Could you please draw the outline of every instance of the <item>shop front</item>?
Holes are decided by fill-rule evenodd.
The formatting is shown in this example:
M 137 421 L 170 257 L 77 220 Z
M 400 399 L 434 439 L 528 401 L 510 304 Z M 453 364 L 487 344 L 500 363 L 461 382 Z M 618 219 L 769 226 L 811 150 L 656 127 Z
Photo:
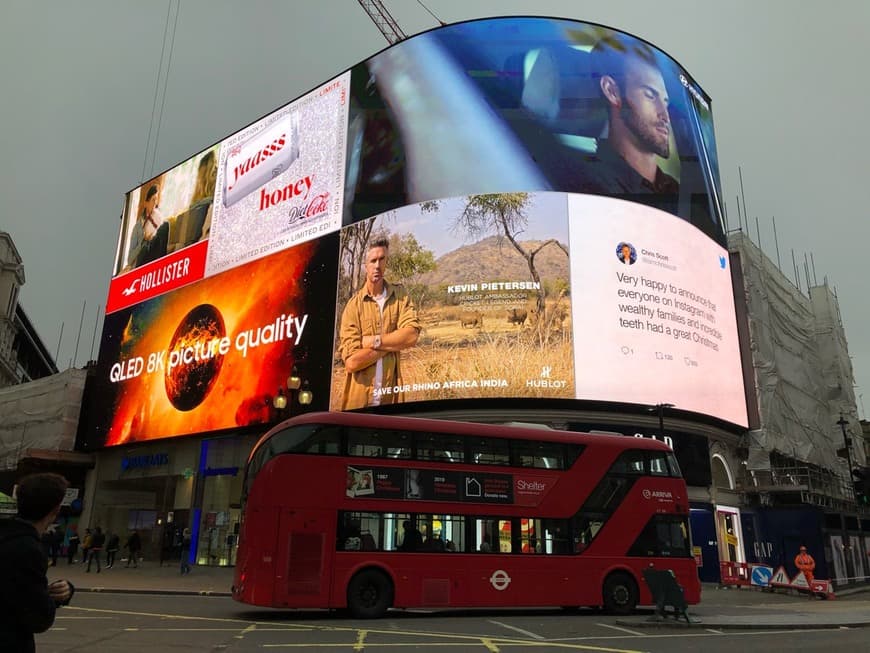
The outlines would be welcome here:
M 144 445 L 103 450 L 96 455 L 98 460 L 94 475 L 93 506 L 87 518 L 88 528 L 100 527 L 105 533 L 118 533 L 122 546 L 134 530 L 138 532 L 142 543 L 142 555 L 145 560 L 160 563 L 178 563 L 182 554 L 183 531 L 188 527 L 191 532 L 190 561 L 195 564 L 225 566 L 234 564 L 240 516 L 241 485 L 245 462 L 257 436 L 229 436 L 220 438 L 181 438 Z
M 197 482 L 193 512 L 193 518 L 191 562 L 199 565 L 220 566 L 235 566 L 241 515 L 241 501 L 244 466 L 248 455 L 260 435 L 252 436 L 230 437 L 201 440 L 197 476 Z

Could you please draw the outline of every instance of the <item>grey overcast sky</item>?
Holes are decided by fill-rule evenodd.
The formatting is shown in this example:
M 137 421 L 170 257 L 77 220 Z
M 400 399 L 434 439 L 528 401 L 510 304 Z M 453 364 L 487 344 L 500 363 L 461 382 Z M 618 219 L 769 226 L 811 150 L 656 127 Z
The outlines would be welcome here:
M 712 98 L 722 179 L 732 229 L 737 224 L 738 169 L 741 165 L 752 236 L 756 240 L 754 216 L 760 219 L 762 245 L 773 253 L 771 216 L 775 216 L 784 270 L 792 277 L 791 249 L 800 262 L 811 251 L 819 281 L 826 276 L 838 294 L 860 395 L 867 391 L 870 406 L 870 338 L 866 267 L 859 265 L 870 242 L 867 208 L 870 98 L 870 45 L 865 33 L 870 20 L 870 3 L 865 0 L 656 0 L 598 0 L 426 0 L 426 5 L 445 23 L 496 15 L 550 15 L 600 23 L 631 32 L 654 43 L 682 64 Z M 59 348 L 59 368 L 90 359 L 98 309 L 104 307 L 117 241 L 124 192 L 141 183 L 170 0 L 3 0 L 0 38 L 0 229 L 10 232 L 23 259 L 27 278 L 20 300 L 52 354 Z M 155 156 L 145 164 L 145 179 L 185 159 L 384 48 L 386 41 L 355 0 L 181 0 L 165 94 Z M 438 25 L 416 0 L 383 0 L 408 36 Z M 77 355 L 76 342 L 84 301 L 86 305 Z

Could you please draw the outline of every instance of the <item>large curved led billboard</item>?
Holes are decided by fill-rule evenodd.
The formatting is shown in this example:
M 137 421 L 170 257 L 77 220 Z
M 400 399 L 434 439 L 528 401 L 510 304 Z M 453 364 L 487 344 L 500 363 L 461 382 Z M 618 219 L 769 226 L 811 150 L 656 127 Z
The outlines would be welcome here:
M 497 18 L 447 26 L 398 43 L 127 194 L 98 364 L 85 405 L 83 448 L 252 426 L 277 419 L 269 401 L 295 367 L 314 390 L 314 409 L 349 410 L 387 404 L 465 398 L 550 398 L 652 405 L 664 403 L 745 426 L 747 422 L 729 264 L 725 241 L 710 100 L 677 62 L 642 40 L 603 26 L 549 18 Z

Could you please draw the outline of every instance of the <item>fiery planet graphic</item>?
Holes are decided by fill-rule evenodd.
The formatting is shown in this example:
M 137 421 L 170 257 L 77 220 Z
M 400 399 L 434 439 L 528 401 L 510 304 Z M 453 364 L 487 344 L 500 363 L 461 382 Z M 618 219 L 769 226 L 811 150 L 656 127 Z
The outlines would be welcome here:
M 226 335 L 223 317 L 217 308 L 210 304 L 200 304 L 194 308 L 182 319 L 173 336 L 169 348 L 169 359 L 165 375 L 165 388 L 167 396 L 174 407 L 182 411 L 188 411 L 198 406 L 208 395 L 214 386 L 219 374 L 223 361 L 223 357 L 218 348 L 218 343 Z

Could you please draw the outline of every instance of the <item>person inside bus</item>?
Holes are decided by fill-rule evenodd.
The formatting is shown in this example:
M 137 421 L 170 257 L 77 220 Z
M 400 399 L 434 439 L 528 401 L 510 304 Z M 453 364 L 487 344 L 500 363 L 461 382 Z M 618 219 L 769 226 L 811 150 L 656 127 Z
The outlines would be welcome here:
M 399 550 L 404 551 L 419 551 L 423 546 L 423 540 L 422 535 L 418 529 L 408 519 L 403 522 L 404 537 L 400 546 L 399 545 Z
M 345 367 L 345 383 L 342 398 L 341 411 L 371 406 L 401 402 L 402 394 L 393 388 L 399 388 L 401 352 L 417 344 L 421 326 L 413 300 L 402 285 L 387 282 L 384 277 L 387 265 L 389 243 L 386 238 L 379 238 L 368 246 L 365 261 L 366 282 L 346 303 L 341 317 L 339 335 L 339 351 Z
M 488 552 L 492 552 L 492 547 L 490 543 L 490 539 L 488 535 L 485 535 L 482 542 L 479 547 L 479 551 L 487 553 Z
M 441 537 L 440 533 L 434 533 L 432 536 L 427 538 L 423 547 L 426 551 L 435 552 L 443 552 L 446 550 L 445 543 Z

